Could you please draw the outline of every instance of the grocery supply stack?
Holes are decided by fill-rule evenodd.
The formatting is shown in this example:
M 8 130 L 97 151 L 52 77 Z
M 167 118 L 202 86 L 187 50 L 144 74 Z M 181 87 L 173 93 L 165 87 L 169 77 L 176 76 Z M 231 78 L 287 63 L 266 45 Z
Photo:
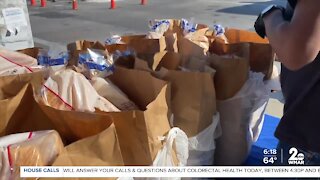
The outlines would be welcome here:
M 36 48 L 22 49 L 15 52 L 4 49 L 0 49 L 0 142 L 2 163 L 0 166 L 3 177 L 14 178 L 19 177 L 20 166 L 129 166 L 135 165 L 152 166 L 194 166 L 217 165 L 240 165 L 246 160 L 251 146 L 258 138 L 263 124 L 265 111 L 271 90 L 267 84 L 271 81 L 274 57 L 273 52 L 267 40 L 261 39 L 255 33 L 236 29 L 225 29 L 218 25 L 210 26 L 183 19 L 160 19 L 149 22 L 150 32 L 146 34 L 132 35 L 116 35 L 106 38 L 105 42 L 80 40 L 67 45 L 67 52 L 50 49 Z

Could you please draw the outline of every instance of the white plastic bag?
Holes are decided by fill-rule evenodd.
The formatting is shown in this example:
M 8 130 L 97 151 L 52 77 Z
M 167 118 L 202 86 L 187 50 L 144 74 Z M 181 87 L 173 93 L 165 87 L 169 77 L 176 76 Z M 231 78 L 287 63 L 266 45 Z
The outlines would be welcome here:
M 276 67 L 278 66 L 273 65 L 273 71 L 270 79 L 266 81 L 265 82 L 266 86 L 269 86 L 267 87 L 274 91 L 281 91 L 280 75 L 279 72 L 281 71 Z
M 205 129 L 196 136 L 189 138 L 189 156 L 187 164 L 187 166 L 208 166 L 213 165 L 214 159 L 214 154 L 216 146 L 215 139 L 222 135 L 221 134 L 220 119 L 219 113 L 218 113 L 213 117 L 212 124 Z
M 232 98 L 222 101 L 218 101 L 217 104 L 221 119 L 222 135 L 217 141 L 217 147 L 215 155 L 215 165 L 241 165 L 246 159 L 250 150 L 252 143 L 258 139 L 261 131 L 264 119 L 264 113 L 269 99 L 270 91 L 264 83 L 263 80 L 264 75 L 261 73 L 253 73 L 251 72 L 248 80 L 237 94 Z
M 175 166 L 175 164 L 173 158 L 173 153 L 176 153 L 178 161 L 179 161 L 178 166 L 185 166 L 187 163 L 188 155 L 189 157 L 188 150 L 188 138 L 186 134 L 180 129 L 176 127 L 175 127 L 171 129 L 166 137 L 160 137 L 165 139 L 165 143 L 163 147 L 158 153 L 154 161 L 153 162 L 153 166 Z M 138 178 L 136 179 L 155 180 L 178 180 L 182 178 L 169 178 L 159 177 L 155 177 L 153 178 Z M 173 150 L 173 146 L 175 143 L 175 152 Z
M 175 127 L 170 130 L 168 134 L 165 138 L 165 144 L 161 150 L 158 153 L 153 163 L 153 166 L 174 166 L 173 156 L 172 156 L 174 152 L 173 149 L 173 142 L 175 142 L 175 145 L 177 157 L 179 162 L 178 166 L 184 166 L 187 164 L 188 154 L 188 139 L 187 135 L 179 128 Z

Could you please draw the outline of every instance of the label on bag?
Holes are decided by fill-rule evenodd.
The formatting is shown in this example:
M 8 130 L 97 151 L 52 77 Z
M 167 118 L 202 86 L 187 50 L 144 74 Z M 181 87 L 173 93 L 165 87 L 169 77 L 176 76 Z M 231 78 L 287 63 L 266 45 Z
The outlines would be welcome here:
M 101 71 L 106 71 L 104 70 L 110 71 L 114 71 L 114 67 L 112 66 L 108 66 L 108 67 L 105 65 L 95 64 L 97 63 L 91 62 L 87 62 L 85 63 L 89 69 L 93 69 Z
M 5 23 L 9 30 L 10 29 L 23 26 L 28 26 L 28 25 L 25 14 L 22 8 L 14 7 L 12 8 L 6 8 L 2 10 L 2 12 L 5 22 Z
M 78 58 L 79 64 L 85 64 L 86 61 L 90 60 L 90 55 L 87 53 L 83 53 L 85 54 L 79 54 L 79 60 Z
M 68 57 L 62 57 L 53 59 L 47 56 L 38 56 L 38 64 L 44 66 L 53 66 L 62 65 L 66 64 Z

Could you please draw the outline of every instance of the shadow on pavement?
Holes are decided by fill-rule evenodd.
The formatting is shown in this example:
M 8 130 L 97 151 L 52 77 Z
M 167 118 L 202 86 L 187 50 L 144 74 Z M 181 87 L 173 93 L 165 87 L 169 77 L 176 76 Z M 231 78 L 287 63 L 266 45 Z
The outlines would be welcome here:
M 241 2 L 246 4 L 242 6 L 238 6 L 217 10 L 217 12 L 227 13 L 234 14 L 251 15 L 257 15 L 266 7 L 270 5 L 275 4 L 284 6 L 286 5 L 286 1 L 284 0 L 269 0 L 271 1 L 257 2 Z M 247 3 L 252 3 L 250 4 Z

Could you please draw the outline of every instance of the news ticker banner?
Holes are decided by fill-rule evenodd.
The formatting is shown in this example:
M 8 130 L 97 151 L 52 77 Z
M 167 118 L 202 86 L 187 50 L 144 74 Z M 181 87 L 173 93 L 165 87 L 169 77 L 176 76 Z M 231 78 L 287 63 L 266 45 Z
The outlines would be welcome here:
M 209 178 L 266 178 L 320 178 L 320 166 L 199 166 L 195 167 L 191 166 L 181 167 L 166 167 L 132 166 L 81 166 L 22 166 L 20 169 L 20 176 L 23 178 L 28 178 L 32 177 L 39 178 L 47 178 L 51 177 L 60 178 L 77 178 L 75 177 L 84 178 L 95 178 L 118 177 L 124 178 L 127 177 L 186 177 Z

